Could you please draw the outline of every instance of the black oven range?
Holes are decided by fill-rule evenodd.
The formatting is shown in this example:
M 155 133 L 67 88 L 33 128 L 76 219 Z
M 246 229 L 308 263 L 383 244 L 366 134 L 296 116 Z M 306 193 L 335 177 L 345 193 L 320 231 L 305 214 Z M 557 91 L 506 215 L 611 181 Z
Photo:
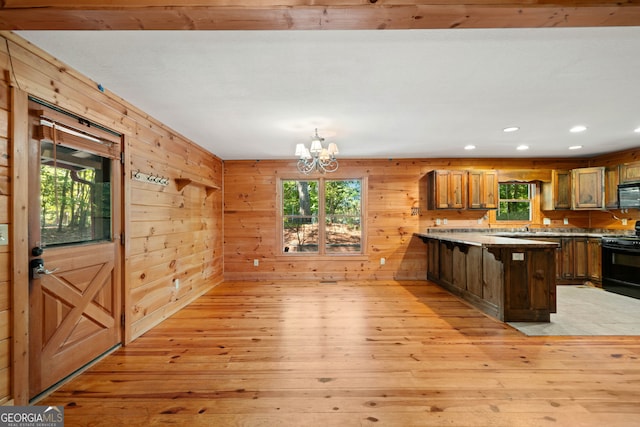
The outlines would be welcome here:
M 633 236 L 615 237 L 602 237 L 602 282 L 605 290 L 640 299 L 640 221 L 636 221 L 635 226 L 635 233 Z

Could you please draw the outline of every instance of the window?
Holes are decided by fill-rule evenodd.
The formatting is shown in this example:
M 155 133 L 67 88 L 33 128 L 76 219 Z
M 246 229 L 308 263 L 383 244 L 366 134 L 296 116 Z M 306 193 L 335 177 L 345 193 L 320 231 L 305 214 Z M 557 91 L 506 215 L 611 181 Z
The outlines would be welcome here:
M 40 215 L 41 243 L 49 246 L 111 240 L 111 209 L 110 160 L 83 150 L 54 144 L 48 141 L 41 141 L 40 189 Z
M 499 183 L 499 208 L 496 215 L 497 221 L 530 221 L 531 217 L 532 205 L 531 201 L 533 192 L 533 185 L 528 183 Z
M 281 194 L 282 206 L 282 250 L 286 253 L 331 254 L 362 254 L 362 180 L 336 180 L 321 178 L 316 180 L 282 180 Z

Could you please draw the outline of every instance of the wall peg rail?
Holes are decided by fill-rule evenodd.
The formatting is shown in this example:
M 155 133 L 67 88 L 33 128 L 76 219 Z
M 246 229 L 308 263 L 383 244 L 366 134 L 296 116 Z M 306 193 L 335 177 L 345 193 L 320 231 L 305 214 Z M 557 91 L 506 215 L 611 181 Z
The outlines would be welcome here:
M 132 179 L 138 181 L 143 182 L 150 183 L 163 186 L 168 186 L 169 182 L 170 182 L 169 178 L 157 175 L 151 174 L 147 174 L 143 173 L 139 171 L 132 171 Z

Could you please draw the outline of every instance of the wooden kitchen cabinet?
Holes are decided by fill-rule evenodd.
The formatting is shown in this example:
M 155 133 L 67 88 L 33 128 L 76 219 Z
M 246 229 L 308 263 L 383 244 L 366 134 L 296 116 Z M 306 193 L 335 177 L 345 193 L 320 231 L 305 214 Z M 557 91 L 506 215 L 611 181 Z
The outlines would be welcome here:
M 551 179 L 551 183 L 543 183 L 542 188 L 542 210 L 552 210 L 571 209 L 572 191 L 571 178 L 572 180 L 572 174 L 570 170 L 552 170 Z
M 560 251 L 560 261 L 561 265 L 558 279 L 567 280 L 572 280 L 574 277 L 574 253 L 573 238 L 563 238 L 559 240 L 561 244 Z
M 597 283 L 601 283 L 602 279 L 602 255 L 601 238 L 588 238 L 588 252 L 587 256 L 588 260 L 588 278 L 593 282 Z
M 469 192 L 468 201 L 468 205 L 469 209 L 498 209 L 499 192 L 498 177 L 497 171 L 491 170 L 472 170 L 468 172 L 468 188 Z
M 557 280 L 566 282 L 579 281 L 588 278 L 588 239 L 580 237 L 569 237 L 560 239 L 560 248 L 556 258 L 557 264 Z
M 588 270 L 589 259 L 588 256 L 588 238 L 577 237 L 572 239 L 573 249 L 573 258 L 574 274 L 573 278 L 578 280 L 583 279 L 587 279 L 589 271 Z
M 605 186 L 604 178 L 605 174 L 605 167 L 591 167 L 587 168 L 572 169 L 571 173 L 572 189 L 571 208 L 574 210 L 580 210 L 585 209 L 589 210 L 600 209 L 605 209 L 605 196 L 604 192 Z
M 636 182 L 640 182 L 640 162 L 634 162 L 630 163 L 622 164 L 619 167 L 619 182 L 620 184 Z
M 426 174 L 428 209 L 466 209 L 467 205 L 467 171 L 459 170 L 435 170 Z
M 440 276 L 440 270 L 439 251 L 440 253 L 439 244 L 440 244 L 438 240 L 427 240 L 427 279 L 432 280 L 439 280 Z
M 569 284 L 572 283 L 581 283 L 588 279 L 599 282 L 601 273 L 600 246 L 600 238 L 574 237 L 564 237 L 559 239 L 534 239 L 553 241 L 561 244 L 556 251 L 556 278 L 559 283 Z
M 619 166 L 614 166 L 612 167 L 606 167 L 604 172 L 605 176 L 604 179 L 605 191 L 604 189 L 605 197 L 605 207 L 608 209 L 617 209 L 619 205 L 617 187 L 620 182 L 619 179 Z

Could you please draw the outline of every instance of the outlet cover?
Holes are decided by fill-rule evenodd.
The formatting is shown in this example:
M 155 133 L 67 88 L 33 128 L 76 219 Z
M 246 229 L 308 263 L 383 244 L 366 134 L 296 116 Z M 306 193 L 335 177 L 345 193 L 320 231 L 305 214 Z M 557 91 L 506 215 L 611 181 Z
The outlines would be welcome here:
M 550 225 L 551 223 L 551 219 L 549 218 L 543 218 L 543 224 L 546 225 Z
M 259 266 L 259 259 L 254 259 L 253 261 L 253 265 L 256 267 Z
M 380 260 L 380 265 L 385 265 L 386 261 L 387 260 L 383 257 L 381 257 Z

